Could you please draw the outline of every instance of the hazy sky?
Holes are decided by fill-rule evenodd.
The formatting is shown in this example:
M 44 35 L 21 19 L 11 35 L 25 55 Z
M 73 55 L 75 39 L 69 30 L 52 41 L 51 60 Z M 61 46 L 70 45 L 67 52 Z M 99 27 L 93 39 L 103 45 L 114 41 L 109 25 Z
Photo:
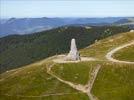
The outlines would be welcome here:
M 121 16 L 134 16 L 134 0 L 0 0 L 1 16 L 2 18 L 17 17 L 104 17 Z

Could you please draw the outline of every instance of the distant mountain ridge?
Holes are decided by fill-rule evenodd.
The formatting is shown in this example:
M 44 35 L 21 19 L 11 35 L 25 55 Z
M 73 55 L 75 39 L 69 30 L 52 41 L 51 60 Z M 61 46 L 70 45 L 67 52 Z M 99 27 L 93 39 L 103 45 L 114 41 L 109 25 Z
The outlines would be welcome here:
M 0 30 L 1 28 L 0 33 L 0 37 L 9 35 L 14 34 L 26 34 L 38 32 L 48 30 L 54 28 L 61 27 L 59 26 L 69 25 L 67 26 L 72 25 L 76 26 L 87 25 L 96 26 L 109 25 L 113 24 L 113 23 L 117 25 L 118 24 L 124 20 L 123 22 L 127 21 L 128 18 L 118 17 L 114 17 L 98 18 L 51 18 L 43 17 L 41 18 L 15 18 L 5 19 L 7 20 L 3 19 L 0 19 Z
M 122 25 L 133 24 L 134 24 L 134 18 L 123 18 L 125 19 L 121 19 L 115 22 L 114 24 Z

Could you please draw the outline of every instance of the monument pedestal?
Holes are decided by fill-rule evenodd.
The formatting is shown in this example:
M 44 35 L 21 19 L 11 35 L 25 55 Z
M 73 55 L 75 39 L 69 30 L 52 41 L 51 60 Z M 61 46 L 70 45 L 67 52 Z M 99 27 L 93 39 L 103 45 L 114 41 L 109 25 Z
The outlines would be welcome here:
M 80 55 L 77 49 L 75 40 L 74 37 L 71 41 L 71 45 L 69 54 L 65 57 L 65 60 L 71 60 L 75 61 L 76 60 L 80 60 Z

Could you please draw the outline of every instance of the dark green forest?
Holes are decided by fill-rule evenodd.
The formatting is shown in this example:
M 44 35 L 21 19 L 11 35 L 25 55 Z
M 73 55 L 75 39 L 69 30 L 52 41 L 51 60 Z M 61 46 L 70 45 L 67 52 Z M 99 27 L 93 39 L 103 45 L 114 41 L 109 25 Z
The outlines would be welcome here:
M 77 45 L 78 49 L 84 48 L 85 47 L 95 42 L 95 40 L 99 40 L 106 37 L 119 33 L 124 32 L 130 31 L 128 27 L 119 26 L 121 27 L 113 26 L 105 26 L 88 28 L 76 26 L 68 26 L 70 27 L 64 26 L 64 27 L 60 27 L 55 29 L 50 30 L 36 33 L 32 34 L 24 35 L 13 35 L 0 38 L 0 63 L 1 73 L 10 69 L 17 68 L 23 65 L 26 65 L 40 60 L 54 55 L 68 52 L 70 47 L 70 42 L 72 38 L 75 38 L 76 40 Z

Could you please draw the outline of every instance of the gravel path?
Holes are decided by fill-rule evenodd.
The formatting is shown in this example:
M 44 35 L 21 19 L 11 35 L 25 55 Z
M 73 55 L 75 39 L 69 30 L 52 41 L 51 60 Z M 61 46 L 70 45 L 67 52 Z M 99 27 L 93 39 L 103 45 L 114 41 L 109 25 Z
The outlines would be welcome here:
M 52 64 L 51 66 L 47 66 L 47 73 L 54 77 L 61 82 L 68 85 L 77 90 L 87 94 L 88 95 L 90 100 L 97 100 L 97 98 L 91 94 L 91 90 L 95 80 L 99 71 L 99 69 L 102 67 L 99 65 L 95 67 L 97 68 L 93 68 L 95 69 L 89 74 L 91 74 L 91 78 L 86 85 L 76 84 L 72 82 L 64 80 L 60 78 L 54 74 L 53 73 L 51 70 L 51 69 L 55 64 L 56 63 Z
M 97 59 L 90 57 L 81 57 L 81 60 L 73 61 L 68 61 L 64 59 L 66 56 L 67 55 L 57 55 L 57 56 L 54 60 L 53 58 L 53 62 L 58 63 L 75 63 L 87 61 L 96 61 Z
M 122 49 L 128 46 L 133 45 L 134 45 L 134 41 L 133 40 L 132 42 L 122 45 L 112 50 L 106 54 L 106 58 L 110 61 L 120 63 L 133 64 L 134 64 L 134 62 L 124 61 L 118 60 L 112 57 L 113 54 L 121 49 Z

